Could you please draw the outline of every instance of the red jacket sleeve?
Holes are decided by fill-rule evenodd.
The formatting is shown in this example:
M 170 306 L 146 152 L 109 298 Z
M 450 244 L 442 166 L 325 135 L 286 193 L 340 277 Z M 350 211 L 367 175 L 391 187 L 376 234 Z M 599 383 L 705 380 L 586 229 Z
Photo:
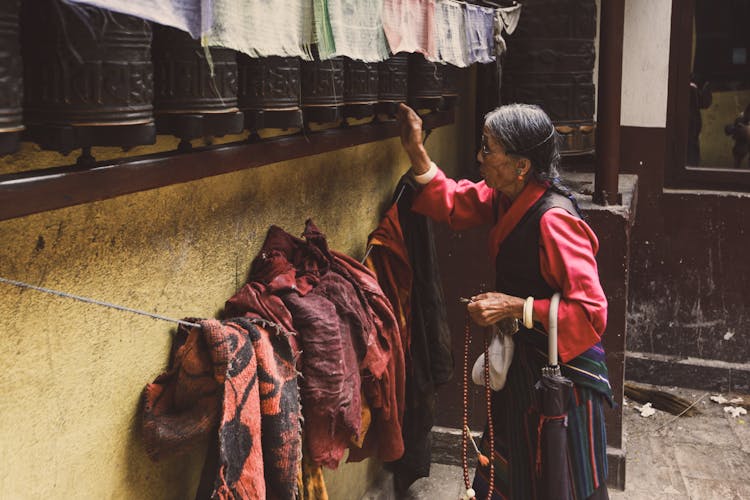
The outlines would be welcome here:
M 494 205 L 494 190 L 487 186 L 483 181 L 476 183 L 466 180 L 456 181 L 447 177 L 439 168 L 436 176 L 420 190 L 412 205 L 412 210 L 440 222 L 447 223 L 453 230 L 461 230 L 484 224 L 491 224 L 495 222 Z
M 585 351 L 601 339 L 607 320 L 607 301 L 600 283 L 595 255 L 598 250 L 598 240 L 589 226 L 583 221 L 571 215 L 563 209 L 553 208 L 545 213 L 540 220 L 540 266 L 541 274 L 550 286 L 561 291 L 562 299 L 559 306 L 558 321 L 558 344 L 560 357 L 563 362 L 567 362 Z M 534 300 L 534 314 L 548 329 L 549 299 Z

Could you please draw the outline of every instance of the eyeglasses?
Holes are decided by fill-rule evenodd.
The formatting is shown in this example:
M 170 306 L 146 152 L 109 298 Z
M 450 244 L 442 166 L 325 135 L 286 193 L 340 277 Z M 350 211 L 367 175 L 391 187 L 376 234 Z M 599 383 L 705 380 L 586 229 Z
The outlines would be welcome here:
M 481 148 L 480 150 L 483 157 L 486 157 L 492 154 L 493 152 L 489 147 L 487 137 L 484 135 L 482 135 L 481 142 Z

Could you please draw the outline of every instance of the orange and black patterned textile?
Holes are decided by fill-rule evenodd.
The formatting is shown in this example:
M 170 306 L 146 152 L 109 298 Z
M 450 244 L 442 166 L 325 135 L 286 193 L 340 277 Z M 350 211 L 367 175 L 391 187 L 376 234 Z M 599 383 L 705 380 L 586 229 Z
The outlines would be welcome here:
M 199 320 L 200 328 L 180 328 L 175 338 L 169 369 L 144 389 L 143 432 L 147 453 L 154 460 L 185 450 L 199 438 L 214 434 L 218 426 L 219 464 L 211 497 L 222 499 L 258 498 L 279 499 L 293 499 L 296 494 L 296 477 L 301 457 L 301 439 L 299 394 L 292 350 L 286 333 L 269 327 L 265 321 L 248 318 L 235 318 L 220 322 L 216 320 Z

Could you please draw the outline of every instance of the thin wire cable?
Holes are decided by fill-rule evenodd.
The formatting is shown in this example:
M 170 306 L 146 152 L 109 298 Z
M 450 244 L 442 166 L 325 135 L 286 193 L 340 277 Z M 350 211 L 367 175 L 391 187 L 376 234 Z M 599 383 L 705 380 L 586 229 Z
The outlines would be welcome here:
M 0 277 L 0 282 L 15 286 L 20 288 L 24 288 L 75 300 L 104 307 L 146 316 L 156 319 L 180 324 L 191 327 L 200 327 L 199 324 L 171 318 L 153 313 L 128 307 L 94 299 L 64 292 L 43 287 L 33 285 L 23 282 Z

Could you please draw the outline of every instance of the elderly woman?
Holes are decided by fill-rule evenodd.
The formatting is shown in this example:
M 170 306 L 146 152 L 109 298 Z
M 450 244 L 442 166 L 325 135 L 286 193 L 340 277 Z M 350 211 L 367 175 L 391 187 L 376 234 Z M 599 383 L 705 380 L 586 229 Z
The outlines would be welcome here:
M 557 168 L 560 158 L 555 128 L 549 117 L 537 106 L 518 104 L 505 105 L 486 114 L 481 148 L 477 155 L 483 180 L 477 183 L 449 179 L 430 159 L 422 144 L 422 121 L 413 110 L 402 104 L 399 111 L 402 144 L 411 160 L 413 177 L 422 187 L 411 208 L 458 231 L 478 225 L 489 225 L 490 257 L 496 267 L 496 291 L 475 295 L 468 307 L 471 318 L 478 325 L 487 326 L 512 317 L 524 324 L 514 336 L 514 355 L 504 387 L 492 395 L 492 421 L 495 431 L 495 478 L 492 499 L 523 499 L 535 497 L 538 412 L 534 399 L 534 387 L 546 362 L 546 332 L 551 295 L 560 291 L 558 348 L 563 374 L 574 382 L 567 427 L 573 491 L 559 498 L 594 499 L 608 498 L 606 486 L 607 466 L 603 402 L 612 400 L 600 337 L 606 326 L 607 303 L 600 284 L 595 256 L 598 249 L 597 237 L 583 219 L 573 196 L 559 183 Z M 473 486 L 478 498 L 488 498 L 489 468 L 478 464 Z M 482 441 L 482 452 L 490 457 L 487 431 Z

